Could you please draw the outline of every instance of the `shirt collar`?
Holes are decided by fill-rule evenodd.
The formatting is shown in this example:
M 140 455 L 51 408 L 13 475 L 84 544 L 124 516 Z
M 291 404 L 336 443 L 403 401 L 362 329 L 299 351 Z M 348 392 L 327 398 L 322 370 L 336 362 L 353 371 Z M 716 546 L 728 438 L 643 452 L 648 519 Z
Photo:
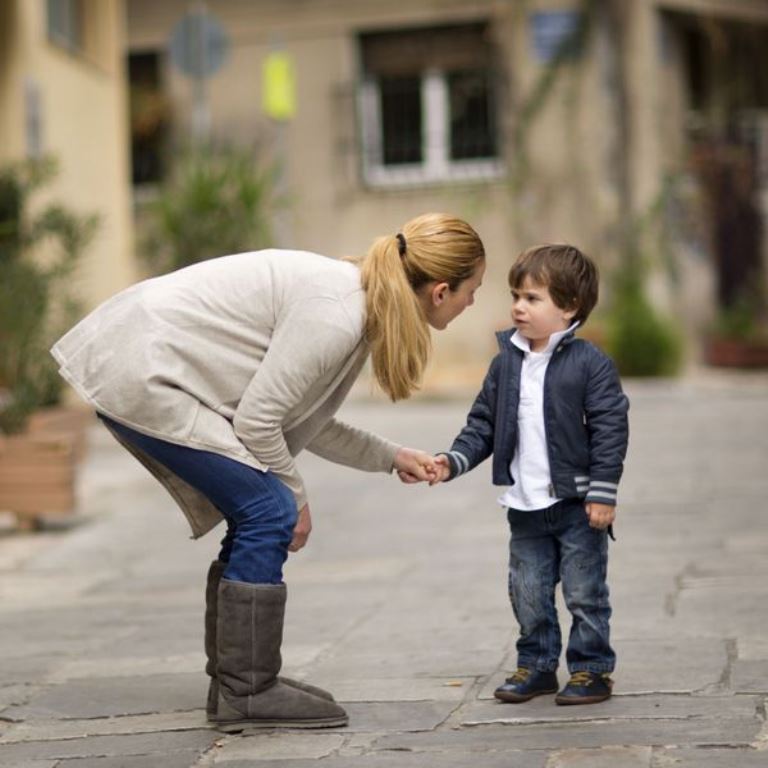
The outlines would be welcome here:
M 551 334 L 545 348 L 536 354 L 551 354 L 564 337 L 572 333 L 580 325 L 579 321 L 575 321 L 570 327 L 562 331 Z M 527 353 L 531 352 L 529 340 L 520 333 L 519 330 L 515 330 L 510 339 L 513 344 L 523 351 Z

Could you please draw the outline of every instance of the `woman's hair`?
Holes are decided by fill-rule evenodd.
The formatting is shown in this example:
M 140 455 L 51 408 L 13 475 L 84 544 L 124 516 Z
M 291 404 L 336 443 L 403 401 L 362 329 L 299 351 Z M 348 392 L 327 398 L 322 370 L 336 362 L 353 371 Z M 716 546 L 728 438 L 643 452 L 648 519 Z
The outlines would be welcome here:
M 510 288 L 519 289 L 527 276 L 535 284 L 547 287 L 554 304 L 561 309 L 577 311 L 574 320 L 584 324 L 598 300 L 599 276 L 597 268 L 590 258 L 574 246 L 563 244 L 546 244 L 532 247 L 520 254 L 510 270 L 508 277 Z
M 445 214 L 431 213 L 419 216 L 406 223 L 398 233 L 378 238 L 360 264 L 363 288 L 366 294 L 366 338 L 370 348 L 374 375 L 379 385 L 393 401 L 409 397 L 419 386 L 429 357 L 431 346 L 429 328 L 416 292 L 431 282 L 446 282 L 452 291 L 473 274 L 485 257 L 484 247 L 478 235 L 470 225 L 461 220 Z

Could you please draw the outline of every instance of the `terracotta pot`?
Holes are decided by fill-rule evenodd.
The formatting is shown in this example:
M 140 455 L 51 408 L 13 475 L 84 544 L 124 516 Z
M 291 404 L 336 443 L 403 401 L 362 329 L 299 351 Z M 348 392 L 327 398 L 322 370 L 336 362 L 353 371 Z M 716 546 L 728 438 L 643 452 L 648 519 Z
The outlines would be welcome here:
M 705 340 L 704 357 L 706 363 L 713 366 L 744 368 L 768 368 L 768 341 L 759 341 L 717 337 L 712 337 Z

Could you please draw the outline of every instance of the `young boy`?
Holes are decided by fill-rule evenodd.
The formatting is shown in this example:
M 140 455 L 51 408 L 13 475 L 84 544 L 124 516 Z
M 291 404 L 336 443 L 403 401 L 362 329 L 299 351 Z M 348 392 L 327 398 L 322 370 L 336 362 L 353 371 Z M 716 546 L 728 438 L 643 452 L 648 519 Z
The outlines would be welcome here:
M 515 328 L 497 334 L 501 353 L 494 359 L 463 428 L 448 453 L 438 455 L 439 480 L 448 480 L 469 471 L 493 453 L 493 483 L 508 486 L 498 502 L 506 508 L 510 529 L 509 596 L 521 631 L 517 643 L 517 670 L 494 693 L 503 702 L 522 702 L 543 694 L 557 693 L 557 704 L 589 704 L 610 698 L 615 655 L 609 643 L 610 594 L 606 583 L 608 537 L 614 519 L 617 490 L 628 442 L 627 403 L 613 362 L 591 343 L 574 337 L 574 330 L 586 321 L 598 298 L 598 271 L 590 259 L 570 245 L 542 245 L 523 252 L 512 267 L 508 278 L 512 296 L 512 316 Z M 555 589 L 559 580 L 572 622 L 566 657 L 571 680 L 558 692 L 557 669 L 562 643 L 555 603 Z

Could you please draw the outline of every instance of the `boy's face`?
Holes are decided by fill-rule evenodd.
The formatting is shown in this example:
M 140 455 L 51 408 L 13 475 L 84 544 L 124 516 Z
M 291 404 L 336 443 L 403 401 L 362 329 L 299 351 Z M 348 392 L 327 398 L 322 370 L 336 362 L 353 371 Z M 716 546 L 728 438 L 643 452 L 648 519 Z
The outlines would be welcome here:
M 511 315 L 516 327 L 521 334 L 528 339 L 532 350 L 539 351 L 545 348 L 551 334 L 566 330 L 570 325 L 577 312 L 576 308 L 566 310 L 559 307 L 553 301 L 547 286 L 536 284 L 527 275 L 520 286 L 512 289 L 512 306 Z

